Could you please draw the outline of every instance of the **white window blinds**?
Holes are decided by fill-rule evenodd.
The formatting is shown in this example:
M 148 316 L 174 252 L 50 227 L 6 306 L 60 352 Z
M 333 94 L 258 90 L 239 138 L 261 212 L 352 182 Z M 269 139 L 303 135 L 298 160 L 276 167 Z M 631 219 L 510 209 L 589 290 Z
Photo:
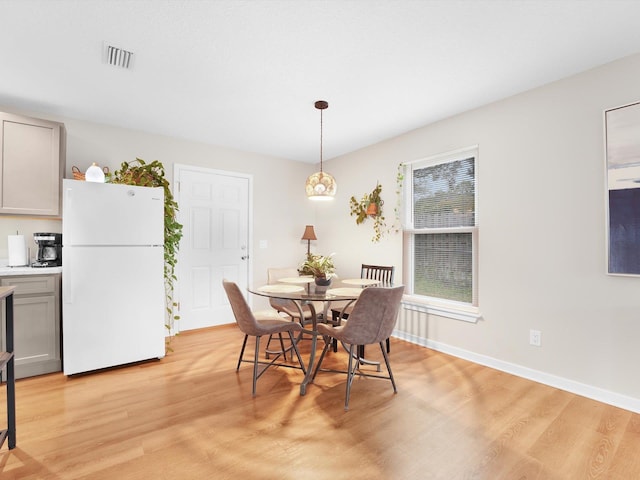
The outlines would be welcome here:
M 411 165 L 411 193 L 409 206 L 411 213 L 409 231 L 413 237 L 411 244 L 413 294 L 447 300 L 472 304 L 476 304 L 475 272 L 476 230 L 476 152 L 465 151 L 457 155 L 450 156 L 444 161 L 437 163 L 425 161 Z

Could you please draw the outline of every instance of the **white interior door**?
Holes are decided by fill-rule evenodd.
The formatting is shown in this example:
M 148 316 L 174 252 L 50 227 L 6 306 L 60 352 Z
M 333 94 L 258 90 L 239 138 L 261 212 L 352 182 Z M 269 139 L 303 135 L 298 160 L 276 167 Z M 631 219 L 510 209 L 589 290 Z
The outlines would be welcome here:
M 176 197 L 179 207 L 178 220 L 183 226 L 183 233 L 178 256 L 176 289 L 180 318 L 173 327 L 181 331 L 235 322 L 222 285 L 225 278 L 236 282 L 244 292 L 248 284 L 250 249 L 250 214 L 251 176 L 182 165 L 175 165 Z

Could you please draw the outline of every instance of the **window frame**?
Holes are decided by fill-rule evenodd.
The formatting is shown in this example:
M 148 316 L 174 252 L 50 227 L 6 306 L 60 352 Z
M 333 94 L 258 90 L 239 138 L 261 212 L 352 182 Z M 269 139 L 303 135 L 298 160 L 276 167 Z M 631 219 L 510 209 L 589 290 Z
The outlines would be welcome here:
M 403 184 L 402 195 L 403 215 L 402 219 L 403 241 L 403 266 L 405 290 L 405 294 L 403 302 L 406 309 L 429 313 L 459 320 L 475 323 L 481 318 L 479 307 L 479 284 L 478 275 L 479 253 L 479 215 L 478 200 L 479 184 L 478 180 L 479 152 L 478 144 L 456 150 L 415 160 L 401 164 L 403 176 L 406 180 Z M 475 220 L 473 226 L 455 227 L 421 228 L 415 228 L 413 222 L 413 170 L 461 160 L 474 157 L 474 206 Z M 416 294 L 414 288 L 414 241 L 415 235 L 424 234 L 440 234 L 443 233 L 470 233 L 472 240 L 472 299 L 471 303 Z

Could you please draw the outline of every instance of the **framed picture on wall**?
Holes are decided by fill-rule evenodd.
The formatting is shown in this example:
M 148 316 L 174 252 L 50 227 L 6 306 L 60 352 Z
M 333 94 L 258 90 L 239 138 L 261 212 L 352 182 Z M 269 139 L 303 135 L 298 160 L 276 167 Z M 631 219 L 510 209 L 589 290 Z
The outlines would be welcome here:
M 607 195 L 607 243 L 608 273 L 622 275 L 640 275 L 640 102 L 605 111 L 605 132 Z

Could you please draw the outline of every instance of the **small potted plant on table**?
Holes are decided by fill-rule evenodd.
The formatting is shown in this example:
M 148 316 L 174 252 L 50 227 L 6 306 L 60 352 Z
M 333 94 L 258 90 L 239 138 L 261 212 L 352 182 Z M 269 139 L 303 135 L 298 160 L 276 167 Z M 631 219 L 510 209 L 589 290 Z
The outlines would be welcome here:
M 306 259 L 298 271 L 302 275 L 310 275 L 314 277 L 316 285 L 321 286 L 328 286 L 331 282 L 331 278 L 335 272 L 335 268 L 332 257 L 333 254 L 325 256 L 309 253 Z

